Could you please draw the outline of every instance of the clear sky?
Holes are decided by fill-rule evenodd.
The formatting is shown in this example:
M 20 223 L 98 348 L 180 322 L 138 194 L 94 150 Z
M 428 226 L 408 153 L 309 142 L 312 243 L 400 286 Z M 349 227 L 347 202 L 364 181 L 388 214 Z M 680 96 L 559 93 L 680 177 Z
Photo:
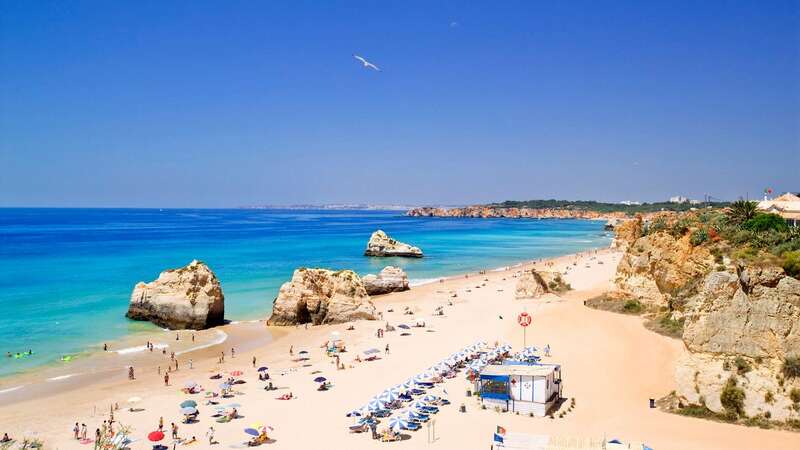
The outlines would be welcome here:
M 141 1 L 53 2 L 0 0 L 0 206 L 126 206 L 199 207 L 342 202 L 425 204 L 456 204 L 538 198 L 653 201 L 679 194 L 701 198 L 705 192 L 722 199 L 759 195 L 763 188 L 800 191 L 800 1 L 702 2 L 585 1 L 419 2 L 252 1 L 186 2 Z M 378 72 L 361 67 L 351 54 L 360 54 L 384 70 Z

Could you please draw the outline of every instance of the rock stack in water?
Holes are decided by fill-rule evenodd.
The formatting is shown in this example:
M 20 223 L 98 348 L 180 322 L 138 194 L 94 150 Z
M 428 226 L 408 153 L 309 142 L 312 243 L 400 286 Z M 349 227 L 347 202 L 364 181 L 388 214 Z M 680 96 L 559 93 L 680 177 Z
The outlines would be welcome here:
M 564 280 L 559 272 L 537 271 L 534 268 L 523 272 L 516 285 L 515 292 L 516 299 L 529 298 L 537 298 L 547 293 L 561 293 L 570 289 L 569 285 Z
M 371 236 L 364 254 L 368 256 L 386 257 L 390 256 L 409 257 L 422 257 L 423 254 L 421 249 L 391 238 L 381 230 L 376 230 Z
M 292 325 L 306 323 L 320 324 L 345 322 L 359 319 L 376 320 L 376 312 L 362 281 L 356 273 L 349 270 L 335 271 L 324 269 L 301 268 L 295 270 L 291 280 L 283 284 L 273 303 L 273 311 L 267 322 L 268 325 Z
M 224 323 L 224 296 L 218 279 L 208 266 L 194 259 L 190 264 L 182 268 L 167 270 L 161 273 L 157 280 L 148 283 L 140 282 L 134 287 L 126 317 L 135 320 L 147 320 L 159 326 L 171 329 L 204 329 Z
M 409 289 L 407 274 L 400 268 L 391 266 L 387 266 L 377 275 L 369 274 L 362 278 L 366 290 L 369 295 L 378 295 L 396 292 L 404 291 Z

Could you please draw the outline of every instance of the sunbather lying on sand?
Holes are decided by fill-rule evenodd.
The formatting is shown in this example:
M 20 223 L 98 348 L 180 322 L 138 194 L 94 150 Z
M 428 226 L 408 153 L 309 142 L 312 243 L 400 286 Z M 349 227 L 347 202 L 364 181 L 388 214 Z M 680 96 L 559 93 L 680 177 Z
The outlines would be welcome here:
M 276 398 L 276 399 L 281 400 L 290 400 L 294 398 L 292 393 L 291 392 L 287 394 L 283 394 L 282 396 Z

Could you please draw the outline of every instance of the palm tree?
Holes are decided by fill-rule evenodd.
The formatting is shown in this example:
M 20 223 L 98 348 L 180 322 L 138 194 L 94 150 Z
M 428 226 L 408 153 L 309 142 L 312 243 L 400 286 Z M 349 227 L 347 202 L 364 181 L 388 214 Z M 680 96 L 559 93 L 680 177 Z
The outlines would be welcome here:
M 753 218 L 757 213 L 757 203 L 753 201 L 741 200 L 737 200 L 730 205 L 726 213 L 729 221 L 735 224 L 741 224 Z

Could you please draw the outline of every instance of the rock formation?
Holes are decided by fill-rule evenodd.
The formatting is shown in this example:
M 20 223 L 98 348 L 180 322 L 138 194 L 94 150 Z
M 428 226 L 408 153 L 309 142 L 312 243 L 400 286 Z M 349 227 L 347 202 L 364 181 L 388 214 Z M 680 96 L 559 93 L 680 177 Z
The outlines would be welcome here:
M 684 307 L 684 343 L 691 352 L 682 359 L 676 371 L 678 394 L 691 403 L 703 403 L 714 412 L 723 412 L 724 408 L 720 402 L 720 394 L 728 378 L 734 376 L 745 393 L 744 411 L 749 416 L 768 412 L 773 419 L 782 419 L 799 416 L 791 411 L 789 393 L 793 388 L 800 388 L 800 380 L 792 379 L 781 381 L 779 375 L 781 365 L 786 357 L 800 355 L 800 281 L 784 274 L 780 267 L 737 267 L 738 273 L 723 271 L 713 272 L 704 278 L 702 286 L 697 294 L 688 299 Z M 746 362 L 748 369 L 744 371 L 736 367 L 736 360 Z
M 548 218 L 571 219 L 588 219 L 597 220 L 613 218 L 623 219 L 628 216 L 622 212 L 616 212 L 604 213 L 581 209 L 535 208 L 502 207 L 481 205 L 458 208 L 446 208 L 424 207 L 411 209 L 407 212 L 407 216 L 418 217 L 448 217 L 481 218 L 528 218 L 541 219 Z
M 408 279 L 406 273 L 400 268 L 391 266 L 387 266 L 377 275 L 370 274 L 363 277 L 362 280 L 368 295 L 379 295 L 394 292 L 404 291 L 409 289 Z
M 616 248 L 625 249 L 632 243 L 643 235 L 643 221 L 640 215 L 633 219 L 619 221 L 612 227 L 615 232 L 615 237 L 612 243 L 612 247 Z
M 536 271 L 534 268 L 523 272 L 517 282 L 515 289 L 515 296 L 517 299 L 530 298 L 537 298 L 546 293 L 560 293 L 570 289 L 563 279 L 560 273 L 547 271 Z
M 359 276 L 351 270 L 334 271 L 323 269 L 315 269 L 301 268 L 294 271 L 291 281 L 284 283 L 274 301 L 272 314 L 266 323 L 270 325 L 292 325 L 306 323 L 320 324 L 344 322 L 361 319 L 376 320 L 376 310 Z
M 615 282 L 619 289 L 643 302 L 663 306 L 667 305 L 669 300 L 690 283 L 697 281 L 710 271 L 714 263 L 713 258 L 705 247 L 698 247 L 691 245 L 689 235 L 677 238 L 665 232 L 659 232 L 640 237 L 632 242 L 618 265 Z
M 386 256 L 415 257 L 423 257 L 422 251 L 418 248 L 391 238 L 387 234 L 381 230 L 376 230 L 371 236 L 364 254 L 367 256 L 377 256 L 381 257 Z
M 148 320 L 159 326 L 171 329 L 203 329 L 222 324 L 224 320 L 224 296 L 218 280 L 213 272 L 202 262 L 194 260 L 187 266 L 162 272 L 156 280 L 149 283 L 140 282 L 134 287 L 126 317 L 135 320 Z

